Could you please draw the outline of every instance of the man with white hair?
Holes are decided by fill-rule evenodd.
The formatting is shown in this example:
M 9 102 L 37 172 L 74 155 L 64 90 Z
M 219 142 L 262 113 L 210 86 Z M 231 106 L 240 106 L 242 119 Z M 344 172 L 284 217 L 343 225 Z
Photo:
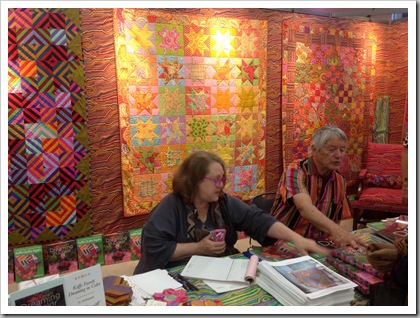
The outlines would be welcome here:
M 351 212 L 346 195 L 346 180 L 338 171 L 347 149 L 348 140 L 346 134 L 339 128 L 335 126 L 324 126 L 314 132 L 310 146 L 310 156 L 305 159 L 299 159 L 290 164 L 284 172 L 280 180 L 275 201 L 270 213 L 287 226 L 304 237 L 315 239 L 324 239 L 328 237 L 333 240 L 337 247 L 349 245 L 357 248 L 359 243 L 366 246 L 365 242 L 339 226 L 340 221 L 351 218 Z

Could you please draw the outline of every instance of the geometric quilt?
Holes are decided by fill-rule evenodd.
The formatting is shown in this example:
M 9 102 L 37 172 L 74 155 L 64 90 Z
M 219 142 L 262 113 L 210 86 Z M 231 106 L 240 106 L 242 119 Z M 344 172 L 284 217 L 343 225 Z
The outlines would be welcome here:
M 301 159 L 307 155 L 311 137 L 316 129 L 327 124 L 334 124 L 341 128 L 346 134 L 349 140 L 347 152 L 340 171 L 347 179 L 349 187 L 357 184 L 358 173 L 362 164 L 362 150 L 371 138 L 373 126 L 374 105 L 371 97 L 374 91 L 376 39 L 372 33 L 359 33 L 349 30 L 302 25 L 290 23 L 283 23 L 282 102 L 282 113 L 288 115 L 282 117 L 283 124 L 282 141 L 284 164 L 286 168 L 293 160 Z
M 84 77 L 81 44 L 81 33 L 78 9 L 41 9 L 37 8 L 25 9 L 20 8 L 8 10 L 8 213 L 8 240 L 10 245 L 57 240 L 78 236 L 89 235 L 91 230 L 90 215 L 89 148 L 87 136 L 86 113 L 86 101 L 84 87 Z
M 220 155 L 226 163 L 227 173 L 226 192 L 246 200 L 264 190 L 265 171 L 266 61 L 267 21 L 260 20 L 196 16 L 185 14 L 158 14 L 146 9 L 114 9 L 114 23 L 121 147 L 121 161 L 125 216 L 147 214 L 172 188 L 172 176 L 184 158 L 196 150 L 206 150 Z

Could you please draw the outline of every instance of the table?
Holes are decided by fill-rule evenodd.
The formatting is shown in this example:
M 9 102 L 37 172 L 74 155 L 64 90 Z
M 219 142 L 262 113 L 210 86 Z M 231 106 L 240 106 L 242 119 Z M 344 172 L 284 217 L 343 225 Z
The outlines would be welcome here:
M 200 289 L 197 291 L 188 291 L 187 294 L 190 301 L 197 300 L 219 300 L 226 306 L 282 306 L 279 302 L 268 293 L 255 284 L 243 289 L 222 293 L 217 293 L 203 282 L 204 281 L 191 279 L 191 282 Z M 123 276 L 121 275 L 131 276 L 138 261 L 131 261 L 129 262 L 101 266 L 102 277 L 113 275 Z M 369 304 L 368 299 L 359 292 L 355 290 L 355 298 L 351 305 L 356 306 L 364 306 Z M 9 293 L 18 290 L 18 283 L 13 283 L 8 286 Z M 183 265 L 169 270 L 171 272 L 178 273 L 182 273 Z M 245 258 L 242 253 L 230 257 L 237 258 Z M 323 262 L 325 265 L 334 270 L 332 266 L 325 262 Z M 322 262 L 319 255 L 314 255 Z
M 200 300 L 217 300 L 222 301 L 223 305 L 228 306 L 283 306 L 277 300 L 264 290 L 255 284 L 243 289 L 222 293 L 217 293 L 202 281 L 195 279 L 189 279 L 192 283 L 198 287 L 199 291 L 188 291 L 187 294 L 189 301 Z M 354 299 L 351 303 L 352 306 L 364 306 L 369 305 L 369 298 L 356 290 Z M 325 261 L 325 256 L 318 254 L 313 254 L 314 258 L 321 262 L 329 268 L 337 272 L 336 269 Z M 185 266 L 179 266 L 168 271 L 176 273 L 181 273 L 184 267 Z M 232 255 L 231 258 L 247 258 L 242 254 Z
M 259 285 L 254 284 L 242 289 L 223 293 L 217 293 L 202 281 L 195 279 L 188 279 L 200 290 L 196 291 L 188 291 L 187 294 L 189 301 L 202 300 L 212 300 L 210 301 L 219 300 L 226 306 L 281 306 L 281 304 L 273 297 L 258 286 Z M 181 273 L 184 266 L 180 266 L 169 270 L 170 272 Z M 244 257 L 240 255 L 236 255 L 235 258 Z

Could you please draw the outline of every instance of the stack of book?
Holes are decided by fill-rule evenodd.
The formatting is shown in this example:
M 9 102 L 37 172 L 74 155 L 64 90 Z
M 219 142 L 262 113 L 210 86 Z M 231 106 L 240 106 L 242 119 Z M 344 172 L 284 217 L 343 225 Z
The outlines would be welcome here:
M 371 230 L 373 237 L 383 242 L 389 243 L 393 243 L 396 239 L 401 238 L 408 238 L 408 215 L 403 215 L 393 218 L 389 218 L 376 222 L 367 223 L 367 227 Z
M 367 296 L 369 293 L 370 286 L 375 284 L 382 283 L 385 274 L 375 269 L 367 259 L 367 252 L 366 248 L 361 246 L 357 249 L 347 246 L 347 247 L 339 248 L 332 250 L 332 256 L 327 257 L 326 261 L 335 268 L 336 268 L 339 273 L 349 278 L 358 285 L 357 289 Z
M 261 261 L 258 266 L 257 280 L 256 281 L 259 286 L 273 296 L 283 305 L 298 306 L 320 306 L 349 305 L 354 298 L 354 289 L 357 285 L 348 279 L 330 269 L 310 256 L 299 257 L 276 262 Z
M 374 232 L 374 236 L 375 235 L 382 238 L 391 243 L 393 243 L 396 239 L 403 238 L 408 238 L 408 225 L 406 224 L 395 222 L 391 222 L 390 224 L 386 224 L 384 228 Z
M 355 266 L 350 264 L 343 261 L 338 258 L 332 257 L 327 257 L 326 261 L 336 269 L 339 273 L 348 278 L 357 284 L 357 288 L 361 293 L 365 295 L 369 295 L 370 286 L 375 284 L 382 283 L 383 279 L 380 278 L 362 270 Z

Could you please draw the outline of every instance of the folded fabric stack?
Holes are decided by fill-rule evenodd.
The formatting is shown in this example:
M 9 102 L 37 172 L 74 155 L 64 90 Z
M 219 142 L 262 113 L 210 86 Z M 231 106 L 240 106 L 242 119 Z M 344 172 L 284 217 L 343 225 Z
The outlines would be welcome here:
M 122 277 L 118 276 L 108 276 L 103 279 L 104 285 L 105 297 L 107 306 L 127 306 L 131 301 L 132 296 L 133 292 L 130 286 Z

